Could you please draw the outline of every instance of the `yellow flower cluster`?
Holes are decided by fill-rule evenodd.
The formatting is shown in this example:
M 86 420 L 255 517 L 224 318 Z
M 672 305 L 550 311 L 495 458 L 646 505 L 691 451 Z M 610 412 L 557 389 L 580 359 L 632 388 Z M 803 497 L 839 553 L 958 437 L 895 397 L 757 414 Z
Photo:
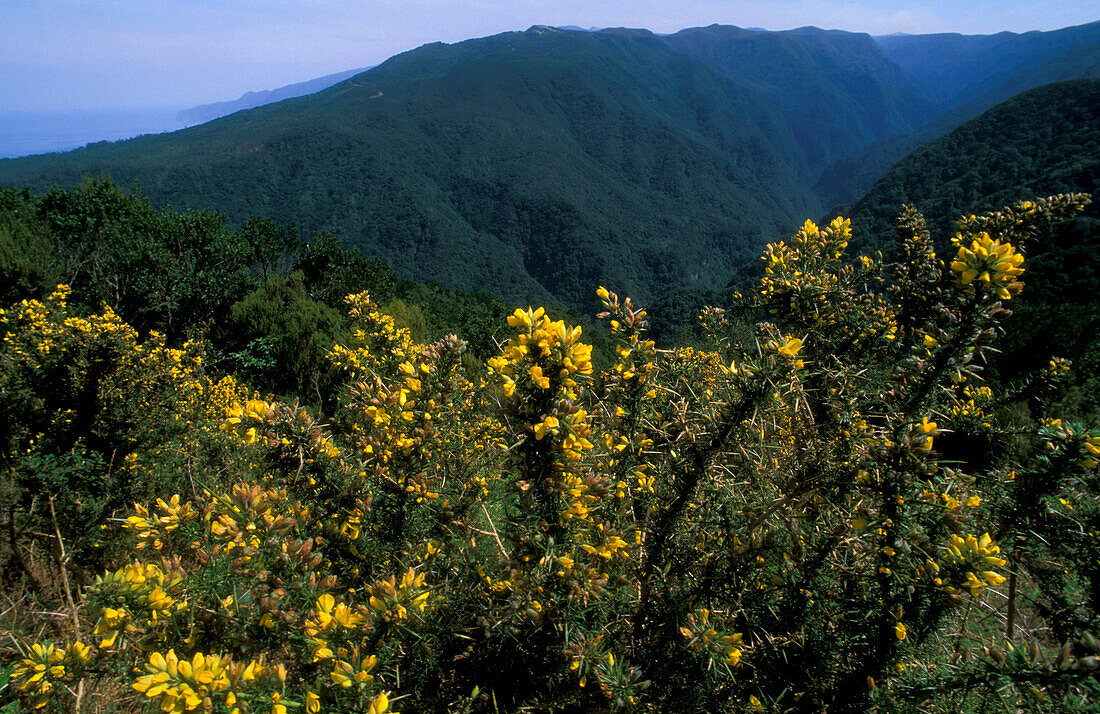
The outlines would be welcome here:
M 824 230 L 808 220 L 794 236 L 785 241 L 769 244 L 763 253 L 764 272 L 759 291 L 766 303 L 773 304 L 771 311 L 776 314 L 780 306 L 789 311 L 803 310 L 818 322 L 826 320 L 830 315 L 831 307 L 826 297 L 838 286 L 838 277 L 835 271 L 851 237 L 850 220 L 837 217 Z
M 335 659 L 333 663 L 333 669 L 330 674 L 330 678 L 333 683 L 343 688 L 350 688 L 354 685 L 362 686 L 367 685 L 374 680 L 374 676 L 370 673 L 377 663 L 377 657 L 373 655 L 361 657 L 357 648 L 353 647 L 350 653 L 345 653 L 340 656 L 351 658 L 350 662 L 343 659 Z
M 134 562 L 114 572 L 99 576 L 84 596 L 93 606 L 95 626 L 94 634 L 103 637 L 99 646 L 105 650 L 117 645 L 120 636 L 137 637 L 162 629 L 173 612 L 187 608 L 186 600 L 178 600 L 175 596 L 183 580 L 182 572 L 167 572 L 155 564 Z
M 1071 361 L 1060 357 L 1055 357 L 1049 360 L 1048 366 L 1042 371 L 1042 377 L 1049 379 L 1057 379 L 1066 375 L 1070 372 L 1072 365 Z
M 355 630 L 365 622 L 367 616 L 343 603 L 337 603 L 331 594 L 325 593 L 318 598 L 310 617 L 305 621 L 304 632 L 313 644 L 313 661 L 331 659 L 334 655 L 332 648 L 332 641 L 341 639 L 341 630 Z
M 137 550 L 149 548 L 160 551 L 164 545 L 163 538 L 165 534 L 177 530 L 182 523 L 198 518 L 200 514 L 192 509 L 190 501 L 181 503 L 179 494 L 174 494 L 167 503 L 163 498 L 157 498 L 157 506 L 161 515 L 151 516 L 147 508 L 139 504 L 134 504 L 134 514 L 126 518 L 122 525 L 124 529 L 136 531 L 138 541 Z
M 909 436 L 909 443 L 914 452 L 923 455 L 929 454 L 932 450 L 934 437 L 939 433 L 939 425 L 934 421 L 930 421 L 927 416 L 911 428 Z
M 505 344 L 502 354 L 489 360 L 488 364 L 493 373 L 500 375 L 505 396 L 513 397 L 519 384 L 530 390 L 535 389 L 556 391 L 560 388 L 571 399 L 576 399 L 576 383 L 573 377 L 592 374 L 591 346 L 580 342 L 581 330 L 579 326 L 567 330 L 564 321 L 552 321 L 541 307 L 536 310 L 516 310 L 507 320 L 510 326 L 517 329 L 517 333 Z
M 1086 435 L 1081 442 L 1087 455 L 1079 462 L 1082 467 L 1087 468 L 1095 468 L 1100 462 L 1097 457 L 1100 457 L 1100 435 Z
M 370 589 L 369 606 L 382 621 L 399 623 L 408 620 L 413 616 L 423 613 L 429 603 L 430 592 L 425 585 L 425 574 L 416 572 L 413 568 L 409 568 L 401 577 L 399 582 L 394 575 L 385 580 L 375 582 Z
M 22 659 L 12 672 L 12 680 L 18 682 L 18 690 L 31 695 L 31 701 L 35 708 L 44 708 L 57 686 L 74 681 L 79 678 L 81 671 L 92 662 L 93 653 L 89 645 L 76 641 L 57 649 L 53 643 L 44 644 L 35 643 L 26 657 Z
M 210 494 L 211 502 L 204 511 L 204 520 L 210 534 L 220 543 L 219 548 L 233 557 L 238 565 L 248 565 L 264 549 L 277 553 L 284 553 L 285 542 L 297 529 L 300 512 L 288 499 L 285 489 L 264 489 L 259 484 L 235 484 L 228 493 Z
M 951 415 L 957 419 L 964 420 L 985 420 L 989 418 L 985 412 L 984 406 L 992 401 L 993 396 L 992 390 L 987 386 L 975 387 L 967 385 L 963 388 L 962 395 L 951 408 Z M 990 428 L 990 421 L 980 421 L 981 427 Z
M 137 678 L 131 687 L 157 703 L 161 711 L 172 714 L 199 709 L 210 712 L 215 705 L 215 695 L 231 714 L 241 714 L 249 709 L 237 698 L 240 692 L 265 679 L 280 683 L 286 679 L 286 668 L 282 665 L 267 666 L 262 659 L 258 662 L 236 663 L 227 655 L 195 653 L 190 660 L 178 657 L 171 648 L 167 654 L 153 651 L 145 665 L 146 674 Z M 271 698 L 273 703 L 272 714 L 286 714 L 286 705 L 280 705 L 281 695 L 273 694 Z
M 968 535 L 964 537 L 953 535 L 944 552 L 944 562 L 952 569 L 963 573 L 965 582 L 957 584 L 968 589 L 972 596 L 977 597 L 987 586 L 995 586 L 1005 582 L 1006 578 L 990 568 L 1003 567 L 1007 561 L 999 556 L 1000 548 L 987 532 L 979 537 Z M 941 577 L 935 577 L 934 583 L 952 593 L 957 592 L 955 584 Z M 940 569 L 933 563 L 933 570 Z
M 351 385 L 350 400 L 344 405 L 345 413 L 354 423 L 351 436 L 359 453 L 380 473 L 395 460 L 430 459 L 439 436 L 439 423 L 446 423 L 452 408 L 452 401 L 463 396 L 464 380 L 460 374 L 460 358 L 466 344 L 452 335 L 430 345 L 421 345 L 412 340 L 408 329 L 396 327 L 391 317 L 380 312 L 365 294 L 348 296 L 354 323 L 353 338 L 350 347 L 336 345 L 328 355 L 336 366 L 344 370 Z M 421 483 L 415 487 L 424 493 L 433 492 L 429 484 Z
M 989 289 L 1003 300 L 1007 300 L 1018 294 L 1024 284 L 1017 279 L 1024 273 L 1023 263 L 1024 257 L 1010 243 L 993 240 L 987 232 L 981 232 L 974 238 L 969 246 L 964 244 L 961 234 L 955 238 L 959 246 L 957 256 L 950 266 L 955 275 L 956 284 L 964 288 L 968 294 L 974 294 L 976 285 L 981 285 Z
M 705 608 L 700 608 L 693 613 L 689 613 L 687 620 L 687 626 L 680 627 L 680 632 L 691 649 L 709 654 L 732 669 L 740 664 L 742 657 L 742 634 L 721 632 L 711 625 L 711 612 Z
M 783 338 L 769 341 L 765 344 L 765 350 L 793 360 L 791 364 L 795 370 L 804 368 L 804 361 L 796 358 L 803 346 L 803 339 L 789 336 L 784 336 Z

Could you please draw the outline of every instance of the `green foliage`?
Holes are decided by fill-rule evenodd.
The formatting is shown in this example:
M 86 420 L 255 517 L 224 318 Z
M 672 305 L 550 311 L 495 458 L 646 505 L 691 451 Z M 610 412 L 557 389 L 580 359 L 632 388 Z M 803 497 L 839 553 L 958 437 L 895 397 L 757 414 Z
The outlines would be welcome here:
M 388 302 L 393 294 L 396 277 L 386 262 L 378 258 L 368 259 L 357 251 L 346 247 L 331 233 L 324 232 L 315 235 L 311 241 L 300 248 L 292 270 L 302 273 L 305 283 L 310 286 L 310 297 L 332 307 L 342 307 L 344 297 L 350 294 L 365 291 L 381 302 Z
M 414 318 L 423 339 L 457 333 L 468 337 L 473 352 L 485 359 L 495 352 L 494 332 L 507 311 L 503 303 L 482 293 L 470 294 L 398 279 L 386 263 L 343 246 L 331 233 L 319 233 L 309 244 L 300 242 L 293 227 L 257 217 L 249 218 L 239 231 L 229 229 L 221 215 L 207 211 L 157 211 L 138 190 L 127 193 L 109 180 L 89 180 L 70 191 L 54 188 L 42 196 L 4 188 L 0 198 L 0 260 L 10 301 L 47 294 L 59 275 L 72 282 L 72 307 L 85 314 L 106 305 L 142 332 L 159 330 L 173 347 L 192 337 L 206 340 L 210 348 L 256 387 L 275 393 L 300 393 L 315 403 L 325 400 L 326 372 L 323 355 L 332 344 L 342 340 L 344 297 L 365 291 L 384 304 L 404 300 L 406 316 Z
M 250 268 L 263 282 L 273 275 L 287 272 L 300 246 L 297 231 L 292 224 L 281 225 L 270 219 L 253 216 L 246 221 L 239 230 L 238 239 L 251 251 Z
M 43 302 L 27 301 L 0 315 L 3 345 L 0 355 L 0 381 L 5 417 L 0 424 L 0 456 L 7 481 L 7 507 L 18 508 L 24 518 L 11 517 L 6 523 L 11 539 L 23 528 L 64 538 L 74 567 L 98 561 L 99 526 L 119 509 L 160 489 L 178 486 L 178 474 L 167 480 L 133 480 L 128 464 L 136 452 L 149 453 L 180 437 L 185 430 L 174 410 L 196 398 L 194 386 L 181 378 L 195 373 L 201 363 L 194 344 L 177 351 L 166 347 L 162 336 L 155 334 L 139 343 L 136 331 L 109 310 L 86 319 L 67 314 L 68 288 L 59 288 Z M 17 550 L 7 554 L 18 565 L 24 561 Z
M 344 338 L 343 322 L 340 314 L 328 306 L 309 297 L 301 272 L 277 274 L 267 278 L 260 287 L 233 305 L 227 325 L 226 350 L 240 349 L 234 354 L 241 366 L 240 374 L 253 383 L 265 386 L 278 393 L 297 394 L 310 399 L 319 399 L 326 373 L 325 354 L 330 347 Z
M 592 311 L 591 284 L 610 282 L 649 302 L 673 286 L 715 290 L 769 238 L 822 209 L 810 186 L 824 166 L 880 138 L 911 131 L 930 117 L 928 104 L 866 35 L 809 30 L 767 33 L 715 26 L 667 36 L 615 31 L 588 33 L 535 28 L 446 46 L 434 44 L 403 54 L 321 93 L 243 112 L 186 130 L 61 154 L 0 162 L 0 181 L 44 190 L 50 182 L 75 183 L 86 173 L 107 171 L 121 184 L 139 183 L 157 206 L 216 208 L 236 227 L 256 214 L 299 226 L 306 235 L 329 230 L 363 254 L 383 259 L 402 277 L 466 291 L 483 291 L 514 303 L 550 302 L 585 313 Z
M 110 564 L 75 593 L 66 582 L 43 588 L 67 615 L 57 636 L 40 637 L 23 623 L 13 682 L 23 703 L 61 710 L 72 706 L 77 692 L 108 693 L 134 710 L 368 711 L 887 711 L 1088 710 L 1095 707 L 1100 607 L 1100 432 L 1048 412 L 1067 365 L 1055 360 L 1034 376 L 1036 399 L 1024 408 L 1012 391 L 980 377 L 1028 269 L 1021 247 L 1044 223 L 1078 212 L 1088 198 L 1078 194 L 1018 204 L 961 222 L 949 261 L 940 260 L 922 215 L 907 208 L 897 228 L 897 262 L 846 259 L 851 224 L 840 218 L 822 229 L 808 221 L 793 237 L 766 246 L 760 282 L 738 303 L 769 320 L 745 327 L 719 306 L 702 310 L 697 346 L 660 351 L 647 334 L 648 311 L 602 287 L 597 293 L 614 347 L 611 364 L 599 369 L 581 331 L 539 309 L 517 309 L 507 317 L 498 353 L 479 367 L 456 336 L 421 344 L 364 293 L 348 297 L 350 334 L 326 354 L 340 380 L 325 422 L 297 400 L 267 400 L 201 374 L 198 344 L 181 354 L 143 342 L 108 314 L 75 320 L 57 298 L 7 311 L 0 395 L 21 410 L 8 458 L 28 472 L 35 453 L 81 455 L 31 444 L 30 432 L 69 433 L 68 412 L 33 396 L 51 387 L 54 344 L 82 375 L 81 341 L 121 340 L 124 365 L 102 419 L 142 409 L 126 468 L 134 483 L 156 484 L 106 529 Z M 253 319 L 279 321 L 292 304 L 310 302 L 302 275 L 275 276 L 241 303 Z M 12 511 L 22 523 L 36 518 L 23 500 Z
M 36 207 L 30 192 L 0 189 L 0 287 L 0 304 L 9 304 L 25 298 L 39 296 L 57 283 L 57 270 L 53 262 L 54 247 L 48 232 L 37 217 Z
M 400 299 L 394 299 L 383 308 L 384 312 L 392 317 L 397 328 L 407 330 L 414 341 L 422 343 L 426 341 L 427 333 L 427 325 L 422 311 L 415 305 L 408 305 Z
M 56 245 L 55 256 L 62 278 L 72 287 L 77 304 L 89 311 L 108 305 L 142 331 L 156 329 L 177 343 L 212 319 L 224 319 L 230 305 L 255 284 L 247 269 L 251 249 L 239 234 L 229 229 L 221 216 L 209 211 L 156 211 L 138 190 L 127 193 L 108 180 L 88 179 L 70 192 L 56 187 L 36 199 L 38 219 L 45 225 Z

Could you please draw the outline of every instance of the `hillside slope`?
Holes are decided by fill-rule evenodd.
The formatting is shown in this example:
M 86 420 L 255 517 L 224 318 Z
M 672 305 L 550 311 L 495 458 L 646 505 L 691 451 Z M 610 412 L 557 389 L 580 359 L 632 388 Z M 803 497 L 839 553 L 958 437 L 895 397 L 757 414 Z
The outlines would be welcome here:
M 185 124 L 194 124 L 203 123 L 241 110 L 248 109 L 283 100 L 315 93 L 363 72 L 369 68 L 359 68 L 339 72 L 269 90 L 248 91 L 235 100 L 222 101 L 195 106 L 180 111 L 176 117 Z
M 896 133 L 908 133 L 927 119 L 929 107 L 867 36 L 811 31 L 760 33 L 713 26 L 662 38 L 643 31 L 571 32 L 539 27 L 456 44 L 423 46 L 317 94 L 241 112 L 188 130 L 62 154 L 0 162 L 0 182 L 42 188 L 52 183 L 75 184 L 83 174 L 107 172 L 122 185 L 137 181 L 157 205 L 216 207 L 237 224 L 253 213 L 296 223 L 303 231 L 331 230 L 366 253 L 383 257 L 401 274 L 454 287 L 488 290 L 510 299 L 590 306 L 593 287 L 603 282 L 646 301 L 673 287 L 717 288 L 762 245 L 823 208 L 810 188 L 821 166 L 835 155 Z M 782 71 L 771 77 L 758 68 L 775 64 L 753 49 L 764 44 Z M 788 75 L 818 78 L 805 87 L 781 82 Z
M 822 172 L 815 187 L 825 206 L 850 203 L 863 195 L 899 160 L 920 146 L 943 136 L 970 119 L 976 118 L 988 109 L 1021 93 L 1047 84 L 1075 79 L 1100 78 L 1100 41 L 1090 45 L 1066 52 L 1042 64 L 1028 68 L 1000 83 L 1002 75 L 976 84 L 973 89 L 974 98 L 948 111 L 910 135 L 892 137 L 870 145 L 861 151 L 838 161 Z
M 961 214 L 992 210 L 1028 194 L 1045 195 L 1062 192 L 1095 192 L 1100 171 L 1100 80 L 1084 79 L 1048 85 L 1022 94 L 995 107 L 941 138 L 922 146 L 897 164 L 852 208 L 852 220 L 863 247 L 870 251 L 889 247 L 893 239 L 893 219 L 900 204 L 913 204 L 924 213 L 935 236 L 952 234 L 953 221 Z
M 1019 33 L 1003 32 L 992 35 L 964 35 L 952 33 L 916 35 L 892 35 L 875 38 L 888 57 L 918 81 L 931 98 L 946 110 L 965 103 L 988 90 L 1009 81 L 1016 75 L 1047 63 L 1069 52 L 1100 42 L 1100 21 L 1050 31 Z
M 953 254 L 948 242 L 958 215 L 994 210 L 1021 199 L 1067 192 L 1091 193 L 1093 201 L 1082 216 L 1059 226 L 1026 247 L 1025 291 L 1012 307 L 1016 313 L 1006 327 L 1005 353 L 995 365 L 1004 377 L 1012 377 L 1043 366 L 1052 355 L 1074 359 L 1084 413 L 1100 409 L 1100 389 L 1086 381 L 1100 371 L 1100 311 L 1096 310 L 1100 291 L 1100 80 L 1078 80 L 1044 86 L 1019 95 L 912 153 L 891 169 L 853 209 L 854 250 L 893 252 L 892 218 L 902 203 L 915 204 L 926 216 L 942 258 Z

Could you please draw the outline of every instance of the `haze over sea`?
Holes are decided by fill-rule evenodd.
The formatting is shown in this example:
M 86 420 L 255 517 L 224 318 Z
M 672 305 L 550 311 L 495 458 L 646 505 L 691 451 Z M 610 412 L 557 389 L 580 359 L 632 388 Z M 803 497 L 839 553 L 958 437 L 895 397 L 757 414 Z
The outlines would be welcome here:
M 143 134 L 158 133 L 185 128 L 186 124 L 177 119 L 178 108 L 153 109 L 60 111 L 0 111 L 0 158 L 9 158 L 33 154 L 66 151 L 97 141 L 118 141 Z

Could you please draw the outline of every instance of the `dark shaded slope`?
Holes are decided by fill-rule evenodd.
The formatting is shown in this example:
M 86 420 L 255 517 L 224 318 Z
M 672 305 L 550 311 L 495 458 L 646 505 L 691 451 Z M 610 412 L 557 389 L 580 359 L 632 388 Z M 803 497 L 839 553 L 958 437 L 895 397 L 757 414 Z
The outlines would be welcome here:
M 589 307 L 593 288 L 602 282 L 647 301 L 673 287 L 707 289 L 724 285 L 733 270 L 766 242 L 822 208 L 808 187 L 823 157 L 808 154 L 809 143 L 792 115 L 805 113 L 789 90 L 768 84 L 780 78 L 754 77 L 752 84 L 690 53 L 648 33 L 576 32 L 536 28 L 450 45 L 434 44 L 402 55 L 320 93 L 243 112 L 177 133 L 89 147 L 75 152 L 0 162 L 0 183 L 74 184 L 82 174 L 107 172 L 123 185 L 137 180 L 157 205 L 215 207 L 237 223 L 253 213 L 296 223 L 306 231 L 329 229 L 369 255 L 383 256 L 401 274 L 458 288 L 487 290 L 517 301 L 555 300 L 577 307 Z M 838 66 L 831 41 L 846 42 L 847 34 L 780 33 L 790 59 L 783 73 L 828 73 Z M 829 146 L 860 147 L 877 131 L 841 112 L 821 112 L 813 121 L 820 135 L 837 137 Z M 740 34 L 706 27 L 698 36 L 719 44 L 741 42 Z M 914 109 L 904 102 L 890 111 L 907 116 Z
M 920 82 L 929 96 L 946 110 L 972 100 L 977 96 L 1027 70 L 1044 64 L 1064 54 L 1100 41 L 1100 21 L 1046 32 L 1033 31 L 1021 34 L 1006 32 L 990 35 L 933 34 L 923 35 L 894 35 L 875 38 L 890 59 Z
M 983 89 L 989 82 L 978 83 L 975 88 L 979 93 L 974 99 L 954 108 L 912 134 L 892 137 L 869 146 L 852 156 L 840 160 L 824 171 L 818 180 L 815 189 L 825 206 L 850 203 L 860 197 L 900 159 L 920 146 L 945 135 L 963 123 L 980 115 L 988 109 L 1022 92 L 1051 83 L 1075 79 L 1100 78 L 1100 42 L 1085 47 L 1065 53 L 1043 64 L 1029 68 L 1005 82 Z
M 852 220 L 861 248 L 871 250 L 888 248 L 893 242 L 893 219 L 900 204 L 913 204 L 925 214 L 934 235 L 945 237 L 952 232 L 953 221 L 961 214 L 992 210 L 1022 197 L 1072 191 L 1094 192 L 1100 169 L 1100 80 L 1086 79 L 1048 85 L 1020 95 L 965 123 L 949 134 L 918 149 L 897 164 L 853 207 Z

